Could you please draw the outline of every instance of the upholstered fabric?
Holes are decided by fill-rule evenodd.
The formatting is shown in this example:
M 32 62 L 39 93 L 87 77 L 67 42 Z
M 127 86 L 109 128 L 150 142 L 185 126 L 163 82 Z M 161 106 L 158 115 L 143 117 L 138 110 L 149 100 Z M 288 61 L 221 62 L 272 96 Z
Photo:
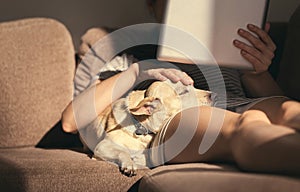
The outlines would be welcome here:
M 92 160 L 85 154 L 70 150 L 47 149 L 40 149 L 32 147 L 24 147 L 26 148 L 6 149 L 0 149 L 0 191 L 34 191 L 39 192 L 43 191 L 48 192 L 69 192 L 80 191 L 84 192 L 91 191 L 95 192 L 97 191 L 110 192 L 127 191 L 149 170 L 139 170 L 137 176 L 131 178 L 121 174 L 117 166 L 103 161 Z
M 67 29 L 60 23 L 52 19 L 38 18 L 33 19 L 27 19 L 3 23 L 0 24 L 0 88 L 1 95 L 0 100 L 0 148 L 9 147 L 32 146 L 38 143 L 38 142 L 47 131 L 59 121 L 62 111 L 71 100 L 73 87 L 72 83 L 75 67 L 74 50 L 71 37 Z
M 86 154 L 81 152 L 78 135 L 68 134 L 62 131 L 60 119 L 62 111 L 71 100 L 73 93 L 73 81 L 75 66 L 74 50 L 71 37 L 67 29 L 59 22 L 51 19 L 35 18 L 4 23 L 0 23 L 0 63 L 1 67 L 0 74 L 0 89 L 1 93 L 0 102 L 0 191 L 126 191 L 131 190 L 136 191 L 136 183 L 147 170 L 139 170 L 137 176 L 130 178 L 121 174 L 117 166 L 106 162 L 93 160 Z
M 147 173 L 142 179 L 139 186 L 139 192 L 180 192 L 184 191 L 193 192 L 231 192 L 235 191 L 242 192 L 297 192 L 300 190 L 300 179 L 290 177 L 264 174 L 246 173 L 241 172 L 229 166 L 219 165 L 212 165 L 200 163 L 196 163 L 194 164 L 186 164 L 165 166 L 157 168 Z

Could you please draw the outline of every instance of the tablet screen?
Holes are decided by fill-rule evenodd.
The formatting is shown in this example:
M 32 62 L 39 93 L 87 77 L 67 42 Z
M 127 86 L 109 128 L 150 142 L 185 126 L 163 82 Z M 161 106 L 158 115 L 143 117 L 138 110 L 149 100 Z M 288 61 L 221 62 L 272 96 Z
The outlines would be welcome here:
M 247 24 L 251 23 L 261 27 L 264 26 L 268 8 L 269 0 L 184 0 L 168 0 L 163 23 L 165 24 L 160 33 L 159 45 L 157 56 L 158 60 L 177 62 L 189 64 L 201 64 L 208 65 L 215 63 L 221 66 L 242 69 L 253 69 L 252 65 L 240 55 L 240 50 L 233 45 L 233 40 L 237 39 L 250 44 L 246 40 L 240 37 L 237 33 L 239 28 L 246 28 Z

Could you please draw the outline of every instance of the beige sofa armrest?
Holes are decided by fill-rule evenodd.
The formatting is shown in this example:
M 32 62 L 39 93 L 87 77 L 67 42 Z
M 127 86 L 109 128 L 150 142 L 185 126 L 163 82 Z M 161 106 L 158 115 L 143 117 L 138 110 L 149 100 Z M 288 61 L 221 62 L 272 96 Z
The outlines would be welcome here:
M 0 74 L 0 89 L 1 93 L 0 102 L 0 147 L 9 147 L 32 146 L 36 145 L 46 132 L 60 120 L 62 111 L 72 98 L 73 86 L 73 80 L 75 68 L 75 60 L 73 43 L 70 34 L 64 25 L 53 19 L 39 18 L 33 18 L 1 23 L 0 26 L 0 63 L 1 67 Z

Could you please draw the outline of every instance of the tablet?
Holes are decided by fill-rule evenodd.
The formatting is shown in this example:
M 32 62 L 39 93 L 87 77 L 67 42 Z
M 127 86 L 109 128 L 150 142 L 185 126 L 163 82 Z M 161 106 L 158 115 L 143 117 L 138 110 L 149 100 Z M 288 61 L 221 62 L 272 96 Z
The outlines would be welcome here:
M 237 33 L 238 28 L 246 28 L 247 24 L 251 23 L 261 27 L 265 26 L 266 17 L 269 4 L 269 0 L 182 0 L 168 0 L 166 7 L 163 24 L 159 37 L 159 46 L 156 59 L 164 61 L 177 62 L 188 64 L 201 64 L 208 65 L 217 63 L 219 66 L 250 70 L 253 69 L 252 65 L 240 55 L 240 50 L 233 45 L 233 40 L 237 39 L 250 44 L 246 40 L 240 37 Z

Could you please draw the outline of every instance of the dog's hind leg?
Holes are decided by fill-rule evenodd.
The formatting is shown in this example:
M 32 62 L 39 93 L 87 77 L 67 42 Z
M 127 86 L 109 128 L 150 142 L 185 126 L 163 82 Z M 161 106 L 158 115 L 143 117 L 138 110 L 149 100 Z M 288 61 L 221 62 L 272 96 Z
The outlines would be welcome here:
M 107 138 L 106 138 L 99 142 L 94 151 L 95 156 L 108 161 L 113 162 L 119 165 L 122 173 L 128 176 L 132 176 L 136 175 L 137 167 L 137 166 L 132 159 L 129 153 L 128 149 L 117 144 Z

